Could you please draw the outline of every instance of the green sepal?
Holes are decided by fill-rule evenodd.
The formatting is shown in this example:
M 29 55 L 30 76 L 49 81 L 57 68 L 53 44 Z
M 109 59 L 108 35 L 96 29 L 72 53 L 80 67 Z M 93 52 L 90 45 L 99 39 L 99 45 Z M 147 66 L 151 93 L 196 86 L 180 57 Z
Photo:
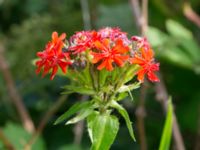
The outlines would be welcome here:
M 79 102 L 75 104 L 71 107 L 68 109 L 70 110 L 68 110 L 57 119 L 54 124 L 56 125 L 57 124 L 65 120 L 66 120 L 73 115 L 78 112 L 85 109 L 91 109 L 93 105 L 92 101 L 86 101 L 84 102 Z
M 128 114 L 126 110 L 119 104 L 115 101 L 113 101 L 115 100 L 111 101 L 111 105 L 110 106 L 116 109 L 117 109 L 117 110 L 125 120 L 126 124 L 127 127 L 130 135 L 133 140 L 136 141 L 133 130 L 132 126 L 132 122 L 131 122 Z

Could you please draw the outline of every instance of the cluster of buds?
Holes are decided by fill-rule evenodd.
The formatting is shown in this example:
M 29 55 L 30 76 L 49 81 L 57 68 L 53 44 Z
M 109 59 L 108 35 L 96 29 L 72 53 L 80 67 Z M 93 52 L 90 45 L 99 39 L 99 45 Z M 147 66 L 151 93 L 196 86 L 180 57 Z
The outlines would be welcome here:
M 36 63 L 37 68 L 36 73 L 43 72 L 41 76 L 44 76 L 51 71 L 51 75 L 50 79 L 52 80 L 55 76 L 58 69 L 60 67 L 63 73 L 67 73 L 67 68 L 73 69 L 73 66 L 77 66 L 77 64 L 81 64 L 83 69 L 84 65 L 89 63 L 95 65 L 96 69 L 100 71 L 104 69 L 111 72 L 118 67 L 123 67 L 127 65 L 136 65 L 140 66 L 136 73 L 137 78 L 140 82 L 144 81 L 145 74 L 149 80 L 153 82 L 159 81 L 158 77 L 155 75 L 155 71 L 159 71 L 159 63 L 154 63 L 154 53 L 146 39 L 147 38 L 140 38 L 142 37 L 132 36 L 130 40 L 127 36 L 127 33 L 123 32 L 118 28 L 112 28 L 108 27 L 95 31 L 84 31 L 78 32 L 71 36 L 68 42 L 66 39 L 66 34 L 62 33 L 59 37 L 57 32 L 52 32 L 52 40 L 47 44 L 45 48 L 42 52 L 38 52 L 37 55 L 40 59 Z

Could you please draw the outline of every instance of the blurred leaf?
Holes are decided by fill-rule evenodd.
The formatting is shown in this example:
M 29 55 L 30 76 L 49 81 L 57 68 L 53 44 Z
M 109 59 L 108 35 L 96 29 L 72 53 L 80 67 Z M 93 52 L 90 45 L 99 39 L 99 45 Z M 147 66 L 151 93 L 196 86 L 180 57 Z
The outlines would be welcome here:
M 91 101 L 87 101 L 83 102 L 79 102 L 75 104 L 71 107 L 68 109 L 70 110 L 68 110 L 56 120 L 54 124 L 56 125 L 57 124 L 67 119 L 76 113 L 84 109 L 91 109 L 92 105 L 93 105 Z
M 80 146 L 73 144 L 69 145 L 65 145 L 58 149 L 59 150 L 82 150 L 80 147 Z
M 188 56 L 181 48 L 177 47 L 173 46 L 175 47 L 170 47 L 163 49 L 161 56 L 171 62 L 182 67 L 189 68 L 187 69 L 192 69 L 193 66 L 193 62 L 191 58 L 189 57 Z
M 27 13 L 29 14 L 33 14 L 38 13 L 43 10 L 47 7 L 47 1 L 45 0 L 40 1 L 42 0 L 27 0 L 26 3 L 26 4 L 25 8 Z
M 170 35 L 168 35 L 164 33 L 158 29 L 153 27 L 149 27 L 147 34 L 146 34 L 151 44 L 152 44 L 156 51 L 157 56 L 158 56 L 176 65 L 178 65 L 185 68 L 193 70 L 197 73 L 200 72 L 200 56 L 199 58 L 200 52 L 200 48 L 193 37 L 191 32 L 180 24 L 172 20 L 168 20 L 166 23 L 166 27 Z
M 116 109 L 117 109 L 117 110 L 122 116 L 125 120 L 127 127 L 129 131 L 129 133 L 131 137 L 134 141 L 136 141 L 133 130 L 132 126 L 132 122 L 131 122 L 128 114 L 126 110 L 120 105 L 115 101 L 112 101 L 111 103 L 111 107 L 112 107 Z
M 148 29 L 146 33 L 146 35 L 148 39 L 148 40 L 151 44 L 153 47 L 157 47 L 162 45 L 166 43 L 169 39 L 170 37 L 166 34 L 160 30 L 154 27 L 148 27 Z
M 195 42 L 195 39 L 191 38 L 193 39 L 182 39 L 180 40 L 180 44 L 189 56 L 193 61 L 195 63 L 199 63 L 200 66 L 200 56 L 199 58 L 200 54 L 200 49 L 199 45 Z
M 5 150 L 3 143 L 2 143 L 0 139 L 0 148 L 1 150 Z
M 159 150 L 169 150 L 170 146 L 172 132 L 173 118 L 173 109 L 171 99 L 171 97 L 168 101 L 168 107 L 167 114 L 164 127 L 161 140 L 160 143 Z
M 193 37 L 191 32 L 186 28 L 179 23 L 173 20 L 167 20 L 166 25 L 167 31 L 173 36 L 179 38 L 192 39 L 192 37 Z
M 92 144 L 91 150 L 109 150 L 109 149 L 114 141 L 115 138 L 119 129 L 119 123 L 118 119 L 114 116 L 110 115 L 109 113 L 99 114 L 94 113 L 92 117 L 89 119 L 88 120 L 90 125 L 87 127 L 91 128 L 91 133 L 93 141 Z
M 4 129 L 3 130 L 3 131 L 5 135 L 12 144 L 13 144 L 16 149 L 17 150 L 22 150 L 24 146 L 28 141 L 30 139 L 31 135 L 25 131 L 22 127 L 16 124 L 11 123 L 7 123 Z M 32 146 L 32 149 L 30 150 L 44 150 L 46 149 L 45 146 L 43 139 L 40 137 L 39 137 Z

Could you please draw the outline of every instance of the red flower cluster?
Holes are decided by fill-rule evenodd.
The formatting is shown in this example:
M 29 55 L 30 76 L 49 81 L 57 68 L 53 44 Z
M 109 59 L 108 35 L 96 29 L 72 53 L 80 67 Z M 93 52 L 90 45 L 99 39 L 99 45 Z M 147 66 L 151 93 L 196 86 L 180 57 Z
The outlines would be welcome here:
M 71 64 L 69 54 L 67 53 L 62 52 L 62 49 L 64 45 L 63 39 L 64 40 L 66 36 L 67 35 L 63 33 L 59 38 L 57 32 L 53 32 L 52 35 L 52 41 L 49 42 L 46 46 L 45 50 L 37 53 L 37 56 L 40 57 L 40 61 L 39 59 L 36 63 L 37 68 L 36 73 L 38 74 L 43 68 L 43 72 L 42 76 L 45 76 L 52 68 L 52 71 L 50 79 L 52 80 L 55 76 L 56 73 L 58 69 L 58 65 L 61 68 L 63 73 L 66 73 L 67 66 Z
M 84 60 L 91 62 L 89 63 L 97 64 L 97 69 L 101 70 L 105 68 L 106 70 L 111 71 L 116 67 L 123 67 L 125 63 L 131 65 L 138 64 L 141 68 L 137 73 L 139 81 L 143 82 L 145 74 L 147 74 L 148 79 L 154 82 L 159 81 L 158 77 L 156 76 L 154 72 L 159 70 L 159 63 L 154 63 L 154 55 L 152 50 L 149 44 L 145 38 L 134 36 L 129 40 L 126 33 L 121 31 L 119 28 L 111 28 L 107 27 L 99 30 L 100 31 L 84 31 L 78 32 L 72 36 L 66 46 L 65 46 L 64 42 L 66 35 L 63 33 L 59 38 L 57 32 L 53 32 L 52 37 L 52 41 L 49 42 L 43 52 L 38 52 L 37 54 L 40 60 L 36 62 L 37 69 L 36 72 L 39 73 L 43 69 L 43 76 L 46 75 L 52 68 L 51 79 L 53 79 L 59 67 L 61 68 L 64 73 L 66 73 L 67 67 L 72 64 L 79 60 L 79 57 L 85 57 Z M 135 44 L 136 45 L 136 49 L 131 46 Z M 61 51 L 65 47 L 66 51 Z M 74 59 L 72 60 L 70 59 L 70 55 Z M 90 57 L 86 57 L 86 55 L 90 55 Z

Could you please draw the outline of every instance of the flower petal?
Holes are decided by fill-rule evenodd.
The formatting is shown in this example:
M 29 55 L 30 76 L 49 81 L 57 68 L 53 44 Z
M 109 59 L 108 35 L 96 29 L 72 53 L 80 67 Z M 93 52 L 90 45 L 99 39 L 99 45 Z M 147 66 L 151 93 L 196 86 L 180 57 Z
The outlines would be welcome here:
M 141 82 L 145 81 L 144 80 L 145 71 L 146 70 L 142 69 L 138 71 L 137 75 L 138 75 L 137 79 Z
M 53 68 L 52 73 L 50 77 L 50 78 L 52 81 L 55 76 L 58 69 L 58 66 L 56 64 Z
M 113 69 L 112 63 L 112 59 L 107 59 L 106 62 L 106 66 L 105 66 L 108 71 L 112 71 Z
M 150 70 L 147 74 L 148 79 L 153 82 L 159 82 L 160 81 L 159 78 L 155 75 L 156 74 L 151 71 Z
M 134 64 L 143 65 L 145 64 L 145 61 L 141 58 L 137 56 L 136 56 L 132 59 L 131 58 L 131 62 Z

